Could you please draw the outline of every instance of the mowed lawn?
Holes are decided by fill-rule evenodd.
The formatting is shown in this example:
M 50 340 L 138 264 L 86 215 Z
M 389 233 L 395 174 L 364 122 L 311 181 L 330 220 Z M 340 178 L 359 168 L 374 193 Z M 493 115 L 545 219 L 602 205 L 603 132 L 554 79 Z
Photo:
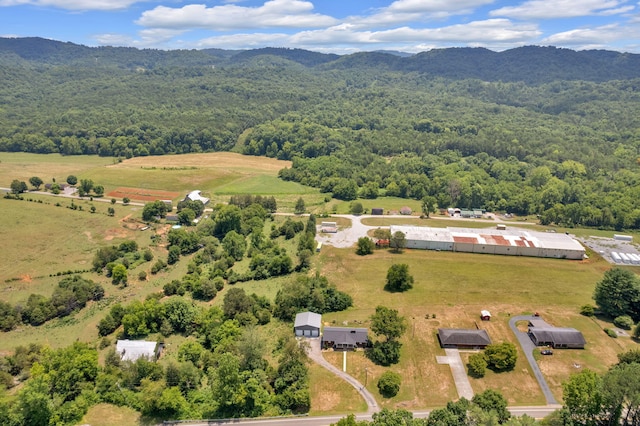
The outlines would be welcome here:
M 511 316 L 539 312 L 545 320 L 557 326 L 575 327 L 583 332 L 588 343 L 586 350 L 557 350 L 553 356 L 541 359 L 541 366 L 558 400 L 562 397 L 561 382 L 584 367 L 603 372 L 617 360 L 617 353 L 638 346 L 630 338 L 610 339 L 602 330 L 607 324 L 579 315 L 579 306 L 594 302 L 591 298 L 595 284 L 610 266 L 599 258 L 585 261 L 575 261 L 414 250 L 406 250 L 399 255 L 382 249 L 367 257 L 356 256 L 354 250 L 325 247 L 319 260 L 323 273 L 342 290 L 354 296 L 354 307 L 345 312 L 325 314 L 322 321 L 327 325 L 369 326 L 368 318 L 379 304 L 396 309 L 408 319 L 408 330 L 402 339 L 403 345 L 400 364 L 387 368 L 402 374 L 403 382 L 400 393 L 395 398 L 385 399 L 379 395 L 375 386 L 380 375 L 388 369 L 373 364 L 360 352 L 349 354 L 348 371 L 364 383 L 366 374 L 368 387 L 378 398 L 382 406 L 412 409 L 439 406 L 458 396 L 448 366 L 438 365 L 435 356 L 445 354 L 437 342 L 437 328 L 485 328 L 494 342 L 518 342 L 507 324 Z M 514 371 L 497 374 L 489 371 L 485 378 L 470 380 L 476 393 L 489 388 L 500 390 L 512 405 L 544 404 L 544 399 L 518 344 L 519 360 Z M 393 263 L 406 263 L 415 279 L 414 288 L 404 293 L 389 293 L 383 290 L 387 271 Z M 480 322 L 479 315 L 481 309 L 489 309 L 494 316 L 490 322 Z M 327 353 L 327 358 L 341 368 L 343 356 L 339 353 Z M 463 359 L 467 359 L 469 353 L 463 353 Z

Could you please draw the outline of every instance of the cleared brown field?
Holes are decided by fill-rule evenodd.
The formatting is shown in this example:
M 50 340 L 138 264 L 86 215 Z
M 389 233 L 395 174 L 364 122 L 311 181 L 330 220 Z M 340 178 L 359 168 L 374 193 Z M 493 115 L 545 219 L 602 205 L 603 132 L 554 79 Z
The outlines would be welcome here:
M 206 168 L 235 169 L 240 170 L 245 169 L 254 172 L 261 171 L 275 173 L 282 168 L 291 166 L 291 162 L 269 158 L 253 156 L 247 156 L 239 154 L 227 152 L 221 152 L 219 153 L 206 153 L 175 155 L 158 156 L 136 157 L 126 160 L 121 163 L 108 166 L 108 168 L 137 168 L 144 167 L 167 168 L 187 168 L 189 167 Z
M 135 188 L 119 187 L 114 190 L 109 192 L 106 196 L 117 198 L 129 198 L 133 200 L 142 201 L 169 200 L 173 200 L 182 194 L 175 192 Z

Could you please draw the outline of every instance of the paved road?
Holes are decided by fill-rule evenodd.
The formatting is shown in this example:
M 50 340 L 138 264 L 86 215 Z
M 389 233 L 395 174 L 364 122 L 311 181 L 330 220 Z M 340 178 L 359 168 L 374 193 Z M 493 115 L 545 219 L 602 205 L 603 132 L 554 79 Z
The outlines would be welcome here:
M 380 410 L 375 399 L 371 393 L 357 380 L 345 372 L 335 367 L 324 359 L 320 345 L 320 338 L 309 338 L 305 340 L 309 341 L 308 350 L 308 354 L 309 358 L 324 368 L 328 370 L 343 380 L 347 382 L 356 389 L 367 403 L 368 409 L 367 413 L 371 414 Z
M 342 418 L 346 417 L 346 415 L 341 415 L 337 416 L 307 417 L 276 418 L 264 419 L 238 419 L 222 420 L 200 421 L 187 421 L 172 423 L 167 421 L 164 425 L 177 424 L 196 426 L 227 425 L 240 424 L 244 426 L 327 426 L 333 423 L 336 423 Z M 561 407 L 560 405 L 548 405 L 546 406 L 532 406 L 510 407 L 508 408 L 512 415 L 517 416 L 527 415 L 540 420 Z M 426 410 L 424 411 L 413 411 L 414 418 L 428 418 L 430 411 Z M 363 420 L 372 421 L 372 414 L 361 414 L 355 416 L 358 421 Z
M 548 404 L 557 405 L 558 403 L 551 391 L 533 355 L 533 351 L 537 348 L 527 333 L 519 331 L 516 325 L 517 321 L 525 320 L 527 321 L 533 318 L 529 315 L 524 315 L 522 316 L 515 316 L 510 319 L 509 325 L 516 336 L 522 348 L 536 378 L 545 397 Z

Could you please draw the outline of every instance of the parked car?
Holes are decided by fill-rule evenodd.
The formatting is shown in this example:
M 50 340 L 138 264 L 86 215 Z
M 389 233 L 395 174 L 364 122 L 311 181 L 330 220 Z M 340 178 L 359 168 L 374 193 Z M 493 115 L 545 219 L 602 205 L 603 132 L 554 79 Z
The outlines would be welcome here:
M 539 352 L 543 355 L 553 355 L 553 351 L 550 349 L 544 349 Z

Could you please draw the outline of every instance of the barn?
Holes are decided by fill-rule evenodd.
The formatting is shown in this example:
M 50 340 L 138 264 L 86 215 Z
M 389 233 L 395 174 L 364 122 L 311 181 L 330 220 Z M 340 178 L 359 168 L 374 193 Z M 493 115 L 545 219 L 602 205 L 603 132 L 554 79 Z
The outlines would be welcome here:
M 336 349 L 353 349 L 366 347 L 369 343 L 368 334 L 368 328 L 329 327 L 325 327 L 323 331 L 321 347 L 325 349 L 331 348 Z
M 320 333 L 321 323 L 321 315 L 316 313 L 310 312 L 303 312 L 297 314 L 295 318 L 294 327 L 294 331 L 296 336 L 301 337 L 319 337 Z
M 471 349 L 482 349 L 491 344 L 491 340 L 486 330 L 472 329 L 448 329 L 440 328 L 438 331 L 438 337 L 441 347 L 446 348 Z
M 436 228 L 392 225 L 390 228 L 392 235 L 399 231 L 405 234 L 407 248 L 491 254 L 582 260 L 585 255 L 585 248 L 568 234 L 537 232 L 524 229 L 512 228 L 508 230 L 496 229 Z

